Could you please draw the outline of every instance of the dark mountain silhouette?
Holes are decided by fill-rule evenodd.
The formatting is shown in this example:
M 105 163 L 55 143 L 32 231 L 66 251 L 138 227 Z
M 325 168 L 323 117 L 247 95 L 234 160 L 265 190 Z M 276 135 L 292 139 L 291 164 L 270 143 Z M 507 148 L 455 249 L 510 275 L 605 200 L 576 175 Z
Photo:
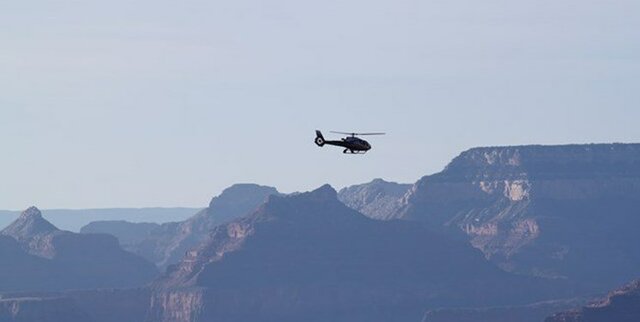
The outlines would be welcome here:
M 219 225 L 248 214 L 260 205 L 270 195 L 278 194 L 276 188 L 251 184 L 236 184 L 226 189 L 218 196 L 212 199 L 209 206 L 183 222 L 166 223 L 150 231 L 147 237 L 138 243 L 127 247 L 128 250 L 140 255 L 153 262 L 160 268 L 176 263 L 183 257 L 186 251 L 202 242 L 207 236 L 210 230 Z
M 71 289 L 138 286 L 149 282 L 157 275 L 157 271 L 153 265 L 136 255 L 122 250 L 113 236 L 102 234 L 78 234 L 59 230 L 44 219 L 37 208 L 31 207 L 23 212 L 15 222 L 0 232 L 0 257 L 3 263 L 0 267 L 0 291 L 52 290 Z
M 613 321 L 618 322 L 635 322 L 640 321 L 640 280 L 636 280 L 623 287 L 609 293 L 605 298 L 583 308 L 556 314 L 546 319 L 545 322 L 609 322 Z
M 371 218 L 384 220 L 391 219 L 398 213 L 398 209 L 401 205 L 401 199 L 408 191 L 412 185 L 408 184 L 400 184 L 393 182 L 388 182 L 381 179 L 374 179 L 373 181 L 363 184 L 350 186 L 342 189 L 338 192 L 338 199 L 351 208 Z
M 160 226 L 160 224 L 152 223 L 135 223 L 124 221 L 95 221 L 97 222 L 92 222 L 81 228 L 80 233 L 87 234 L 95 234 L 99 233 L 110 234 L 116 237 L 119 241 L 122 247 L 126 249 L 141 242 L 147 238 L 148 238 L 152 231 Z
M 640 252 L 636 246 L 640 243 L 640 235 L 635 227 L 640 226 L 640 217 L 636 215 L 640 206 L 640 144 L 598 144 L 594 145 L 535 146 L 476 148 L 465 152 L 451 162 L 443 172 L 420 179 L 404 199 L 402 207 L 396 216 L 403 219 L 424 222 L 431 228 L 454 234 L 461 232 L 468 236 L 473 246 L 483 251 L 486 257 L 506 270 L 525 274 L 565 279 L 582 283 L 595 291 L 603 291 L 637 276 L 640 265 Z
M 186 321 L 201 320 L 248 321 L 419 321 L 428 306 L 510 303 L 523 302 L 548 295 L 545 281 L 511 276 L 486 262 L 481 253 L 464 243 L 449 240 L 409 222 L 372 220 L 347 207 L 337 199 L 337 193 L 328 185 L 314 191 L 286 197 L 273 196 L 253 214 L 213 229 L 207 241 L 188 253 L 178 265 L 169 267 L 166 274 L 154 283 L 151 309 L 147 321 Z

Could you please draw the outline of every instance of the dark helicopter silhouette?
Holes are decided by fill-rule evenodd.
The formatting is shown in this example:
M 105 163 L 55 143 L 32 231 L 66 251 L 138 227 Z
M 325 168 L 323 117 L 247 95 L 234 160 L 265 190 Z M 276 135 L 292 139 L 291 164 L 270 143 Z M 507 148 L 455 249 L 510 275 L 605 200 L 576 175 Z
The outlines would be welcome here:
M 330 131 L 333 133 L 351 135 L 340 140 L 325 140 L 322 134 L 319 130 L 316 130 L 316 134 L 315 143 L 320 147 L 324 146 L 325 144 L 344 147 L 343 153 L 348 154 L 363 154 L 371 149 L 371 145 L 366 141 L 355 136 L 357 135 L 361 136 L 364 135 L 383 135 L 386 133 L 353 133 Z

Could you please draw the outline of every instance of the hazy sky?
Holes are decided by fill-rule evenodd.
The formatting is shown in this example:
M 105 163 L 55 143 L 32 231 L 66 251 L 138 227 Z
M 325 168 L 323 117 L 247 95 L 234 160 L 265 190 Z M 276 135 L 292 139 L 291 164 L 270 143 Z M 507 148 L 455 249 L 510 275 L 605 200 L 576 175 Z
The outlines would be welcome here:
M 458 153 L 473 146 L 605 142 L 640 142 L 640 0 L 343 0 L 303 1 L 297 0 L 175 1 L 157 0 L 67 1 L 1 1 L 0 7 L 0 209 L 21 209 L 33 204 L 42 208 L 140 206 L 203 206 L 226 186 L 239 182 L 253 182 L 277 186 L 281 191 L 310 190 L 326 182 L 338 187 L 378 178 L 411 183 L 421 176 L 439 171 Z M 364 156 L 344 156 L 338 148 L 314 146 L 314 130 L 387 131 L 387 136 L 370 138 L 374 149 Z

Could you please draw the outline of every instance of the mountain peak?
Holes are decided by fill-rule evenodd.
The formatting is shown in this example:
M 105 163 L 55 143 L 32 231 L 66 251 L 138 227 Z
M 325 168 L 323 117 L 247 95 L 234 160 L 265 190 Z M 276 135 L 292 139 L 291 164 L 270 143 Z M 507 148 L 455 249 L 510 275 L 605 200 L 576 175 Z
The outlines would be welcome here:
M 332 186 L 328 184 L 324 184 L 324 185 L 308 193 L 310 194 L 310 195 L 318 198 L 327 199 L 337 199 L 337 192 Z
M 22 212 L 20 216 L 15 221 L 0 232 L 0 234 L 13 237 L 19 240 L 33 237 L 34 236 L 59 231 L 55 226 L 43 218 L 40 211 L 37 207 L 33 206 Z

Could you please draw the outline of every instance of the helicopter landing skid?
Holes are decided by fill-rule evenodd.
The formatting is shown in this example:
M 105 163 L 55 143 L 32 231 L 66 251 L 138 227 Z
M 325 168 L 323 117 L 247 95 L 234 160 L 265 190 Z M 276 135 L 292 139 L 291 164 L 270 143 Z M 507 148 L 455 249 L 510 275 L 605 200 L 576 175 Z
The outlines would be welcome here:
M 342 152 L 345 154 L 364 154 L 368 151 L 362 151 L 346 149 Z

